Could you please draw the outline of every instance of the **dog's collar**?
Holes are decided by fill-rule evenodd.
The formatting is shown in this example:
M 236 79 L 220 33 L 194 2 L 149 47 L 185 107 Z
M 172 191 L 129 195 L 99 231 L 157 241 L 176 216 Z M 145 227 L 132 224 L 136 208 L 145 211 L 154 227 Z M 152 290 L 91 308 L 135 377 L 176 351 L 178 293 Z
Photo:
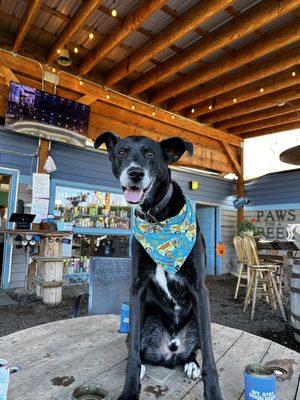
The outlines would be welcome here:
M 173 186 L 172 181 L 169 186 L 168 190 L 166 194 L 163 198 L 155 207 L 151 208 L 146 212 L 142 211 L 140 207 L 135 209 L 135 215 L 140 218 L 150 223 L 155 223 L 160 224 L 160 223 L 156 218 L 155 216 L 160 213 L 170 200 L 173 193 Z

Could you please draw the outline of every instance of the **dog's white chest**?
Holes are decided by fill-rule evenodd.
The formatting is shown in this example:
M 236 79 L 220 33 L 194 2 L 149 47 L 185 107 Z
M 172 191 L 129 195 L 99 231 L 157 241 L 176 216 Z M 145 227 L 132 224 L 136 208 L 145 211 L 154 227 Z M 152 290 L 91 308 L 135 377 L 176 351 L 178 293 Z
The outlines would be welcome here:
M 156 268 L 156 272 L 154 278 L 155 281 L 165 293 L 169 299 L 173 301 L 175 304 L 175 309 L 178 309 L 179 307 L 176 302 L 172 295 L 171 295 L 170 291 L 168 287 L 168 282 L 164 268 L 160 265 L 157 265 Z

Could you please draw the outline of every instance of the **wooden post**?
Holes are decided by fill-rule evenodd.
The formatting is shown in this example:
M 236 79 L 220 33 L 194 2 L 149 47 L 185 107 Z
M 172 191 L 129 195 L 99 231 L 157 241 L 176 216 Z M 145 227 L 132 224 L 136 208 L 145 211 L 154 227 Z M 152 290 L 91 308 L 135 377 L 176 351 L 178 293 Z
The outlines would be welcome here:
M 239 159 L 239 163 L 241 166 L 241 172 L 238 176 L 237 187 L 237 197 L 239 198 L 243 196 L 244 196 L 244 176 L 243 169 L 244 165 L 243 161 L 244 157 L 243 152 L 243 143 L 241 143 Z M 242 207 L 237 210 L 237 224 L 239 224 L 244 218 L 244 208 Z
M 48 156 L 49 148 L 49 141 L 45 139 L 41 138 L 40 141 L 39 151 L 38 156 L 38 172 L 41 173 L 46 173 L 45 169 L 44 171 L 44 166 Z

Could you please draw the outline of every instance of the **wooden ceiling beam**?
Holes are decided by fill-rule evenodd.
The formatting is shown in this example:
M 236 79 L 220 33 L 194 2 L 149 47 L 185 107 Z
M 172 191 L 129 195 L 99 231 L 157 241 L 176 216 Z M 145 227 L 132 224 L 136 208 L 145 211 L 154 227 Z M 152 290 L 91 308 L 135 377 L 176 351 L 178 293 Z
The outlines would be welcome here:
M 244 133 L 245 132 L 257 131 L 257 130 L 284 124 L 287 123 L 293 122 L 300 121 L 300 111 L 295 110 L 289 113 L 270 118 L 265 119 L 247 124 L 240 125 L 229 129 L 229 133 L 240 135 Z
M 300 96 L 300 85 L 296 85 L 270 94 L 264 95 L 256 99 L 249 100 L 245 102 L 240 103 L 236 103 L 235 105 L 213 112 L 207 114 L 202 116 L 201 119 L 202 122 L 208 124 L 213 124 L 217 122 L 232 118 L 236 116 L 247 114 L 252 112 L 264 109 L 275 106 L 281 103 L 285 103 L 288 101 L 298 99 Z
M 233 99 L 236 99 L 239 103 L 263 96 L 300 83 L 300 68 L 293 68 L 288 70 L 283 71 L 280 73 L 255 82 L 250 84 L 226 93 L 223 95 L 218 96 L 211 100 L 198 104 L 200 105 L 193 106 L 194 110 L 193 116 L 197 117 L 207 113 L 209 109 L 209 106 L 213 105 L 213 110 L 216 111 L 227 107 L 233 105 Z M 294 77 L 291 73 L 298 71 Z
M 32 22 L 41 4 L 41 0 L 33 0 L 28 6 L 25 16 L 21 19 L 21 23 L 18 30 L 13 46 L 13 51 L 16 52 L 18 51 L 27 33 L 30 28 Z
M 234 154 L 231 148 L 231 146 L 226 143 L 222 143 L 222 145 L 230 163 L 232 164 L 238 176 L 241 177 L 243 174 L 242 168 Z
M 149 102 L 158 103 L 175 96 L 180 93 L 184 92 L 201 84 L 224 74 L 273 52 L 293 43 L 294 43 L 300 39 L 300 25 L 297 21 L 286 26 L 285 25 L 276 30 L 269 33 L 264 36 L 264 40 L 258 39 L 251 43 L 251 45 L 248 44 L 239 49 L 232 55 L 228 55 L 221 57 L 213 62 L 183 77 L 165 85 L 158 90 L 155 90 L 150 97 Z
M 146 43 L 125 59 L 117 66 L 107 73 L 104 79 L 106 86 L 110 86 L 116 83 L 134 71 L 134 69 L 144 63 L 150 58 L 173 43 L 186 34 L 198 25 L 204 22 L 223 9 L 229 4 L 233 2 L 233 0 L 228 0 L 220 2 L 219 0 L 213 0 L 208 2 L 201 2 L 190 9 L 184 14 L 164 29 L 156 36 L 155 41 L 150 41 Z
M 140 6 L 137 10 L 130 15 L 124 20 L 123 24 L 118 27 L 114 30 L 102 41 L 97 45 L 90 54 L 83 59 L 79 66 L 79 75 L 85 75 L 92 69 L 112 50 L 127 36 L 135 30 L 146 20 L 153 14 L 161 8 L 168 0 L 145 0 Z
M 197 134 L 209 138 L 220 141 L 224 141 L 229 143 L 236 147 L 241 145 L 242 139 L 218 130 L 214 128 L 180 116 L 174 116 L 165 110 L 155 108 L 156 116 L 151 116 L 154 110 L 153 106 L 136 101 L 125 96 L 120 93 L 110 91 L 110 95 L 107 100 L 107 90 L 103 87 L 87 80 L 81 86 L 78 77 L 60 71 L 59 78 L 59 86 L 73 91 L 83 95 L 93 95 L 107 103 L 116 105 L 122 109 L 132 110 L 133 103 L 135 106 L 135 114 L 143 116 L 150 116 L 154 120 L 160 121 L 168 124 Z M 10 53 L 0 49 L 0 56 L 1 62 L 14 71 L 24 75 L 35 77 L 41 79 L 42 72 L 39 64 L 33 60 L 29 60 L 17 55 L 15 57 Z
M 11 81 L 18 82 L 20 81 L 10 68 L 5 67 L 7 66 L 1 65 L 0 66 L 0 79 L 4 82 L 6 86 L 9 86 Z
M 172 111 L 177 111 L 200 102 L 199 109 L 203 106 L 208 110 L 208 106 L 214 102 L 214 97 L 245 85 L 259 80 L 287 69 L 295 65 L 300 64 L 300 47 L 299 47 L 288 50 L 282 51 L 282 53 L 271 55 L 267 61 L 246 65 L 243 70 L 236 72 L 230 73 L 210 83 L 204 84 L 202 88 L 193 89 L 190 91 L 177 96 L 168 103 L 168 109 Z M 198 108 L 198 104 L 194 108 L 197 116 Z
M 216 124 L 215 125 L 216 128 L 224 130 L 237 126 L 274 117 L 290 113 L 292 111 L 300 110 L 300 98 L 289 102 L 279 107 L 278 105 L 268 108 L 253 112 L 233 118 L 227 120 Z
M 210 34 L 204 38 L 194 43 L 181 53 L 165 60 L 159 67 L 156 67 L 145 73 L 143 77 L 135 80 L 128 86 L 128 93 L 133 94 L 137 94 L 152 86 L 164 78 L 172 74 L 177 72 L 209 55 L 225 46 L 254 31 L 258 28 L 289 12 L 300 5 L 300 0 L 282 0 L 279 4 L 273 0 L 267 0 L 257 4 L 241 15 L 240 19 L 233 23 L 229 23 Z M 159 89 L 150 102 L 157 103 L 162 102 L 165 98 L 159 95 Z
M 101 0 L 85 0 L 75 14 L 73 18 L 70 20 L 65 28 L 57 38 L 51 47 L 48 55 L 47 62 L 50 63 L 54 60 L 57 55 L 57 52 L 62 48 L 63 48 L 66 43 L 71 40 L 72 36 L 82 27 L 87 19 L 96 8 L 98 7 Z
M 270 127 L 258 130 L 254 132 L 246 132 L 243 134 L 243 138 L 246 139 L 257 137 L 259 136 L 271 134 L 279 132 L 283 132 L 298 129 L 300 128 L 300 121 L 296 121 L 298 122 L 293 122 L 272 127 Z

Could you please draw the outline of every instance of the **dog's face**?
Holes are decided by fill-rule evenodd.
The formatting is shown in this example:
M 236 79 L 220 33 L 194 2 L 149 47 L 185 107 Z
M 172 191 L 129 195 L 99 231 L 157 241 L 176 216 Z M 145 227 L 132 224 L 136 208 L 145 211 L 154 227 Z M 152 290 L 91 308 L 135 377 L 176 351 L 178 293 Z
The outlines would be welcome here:
M 95 140 L 94 147 L 98 148 L 105 142 L 108 152 L 109 158 L 112 163 L 112 170 L 115 177 L 119 179 L 122 188 L 127 202 L 134 204 L 141 204 L 148 198 L 153 195 L 158 184 L 168 180 L 169 174 L 168 165 L 172 162 L 176 162 L 182 155 L 186 151 L 193 154 L 193 147 L 191 143 L 185 141 L 180 138 L 171 138 L 158 142 L 146 137 L 140 136 L 131 136 L 121 139 L 116 135 L 110 132 L 103 133 Z

